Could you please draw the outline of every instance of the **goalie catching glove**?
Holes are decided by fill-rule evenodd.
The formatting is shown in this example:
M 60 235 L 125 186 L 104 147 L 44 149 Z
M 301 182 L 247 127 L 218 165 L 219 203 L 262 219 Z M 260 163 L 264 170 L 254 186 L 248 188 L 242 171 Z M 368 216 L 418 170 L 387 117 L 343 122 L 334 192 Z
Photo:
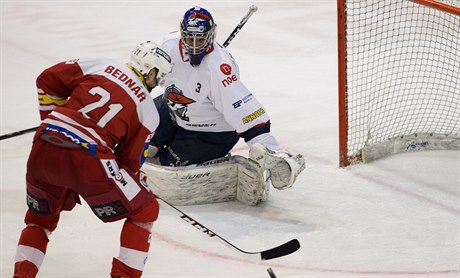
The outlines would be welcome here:
M 272 185 L 277 189 L 281 190 L 289 188 L 292 186 L 300 172 L 305 169 L 305 161 L 302 155 L 299 154 L 294 156 L 288 152 L 283 150 L 273 151 L 259 143 L 255 143 L 250 146 L 249 158 L 256 162 L 265 170 L 269 170 Z

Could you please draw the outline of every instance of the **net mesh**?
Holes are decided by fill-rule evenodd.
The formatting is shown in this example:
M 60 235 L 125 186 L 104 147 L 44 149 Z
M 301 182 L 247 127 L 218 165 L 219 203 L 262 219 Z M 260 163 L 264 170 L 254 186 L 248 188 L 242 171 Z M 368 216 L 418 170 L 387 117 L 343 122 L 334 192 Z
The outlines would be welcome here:
M 460 136 L 460 16 L 455 15 L 403 0 L 373 1 L 347 0 L 345 8 L 346 16 L 346 59 L 348 133 L 347 154 L 348 158 L 359 157 L 362 148 L 391 138 L 420 133 L 439 134 L 451 136 Z M 460 7 L 460 1 L 444 0 L 450 5 Z

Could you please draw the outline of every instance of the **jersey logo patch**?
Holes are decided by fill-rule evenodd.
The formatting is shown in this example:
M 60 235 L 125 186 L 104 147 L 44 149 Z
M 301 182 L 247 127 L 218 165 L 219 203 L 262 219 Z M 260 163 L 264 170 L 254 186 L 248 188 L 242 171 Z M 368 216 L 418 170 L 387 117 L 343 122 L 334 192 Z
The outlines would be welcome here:
M 252 93 L 250 93 L 250 94 L 244 97 L 233 103 L 232 104 L 235 109 L 241 106 L 241 105 L 246 103 L 252 100 Z
M 224 87 L 226 87 L 230 85 L 234 82 L 238 81 L 238 79 L 236 75 L 234 75 L 227 77 L 228 78 L 222 80 L 221 82 Z
M 220 69 L 222 73 L 226 75 L 230 75 L 232 71 L 232 67 L 228 64 L 224 64 L 226 63 L 222 64 L 221 63 Z
M 222 64 L 221 64 L 220 68 L 221 72 L 225 75 L 227 75 L 228 76 L 221 81 L 221 82 L 224 87 L 226 87 L 230 85 L 234 82 L 238 81 L 238 79 L 236 75 L 234 73 L 232 76 L 232 67 L 228 64 L 224 64 L 226 63 Z
M 172 84 L 165 89 L 165 95 L 164 95 L 167 101 L 167 103 L 169 107 L 173 112 L 176 116 L 185 121 L 189 121 L 189 117 L 186 115 L 187 111 L 187 108 L 189 104 L 196 102 L 196 101 L 185 96 L 184 95 L 182 91 L 173 84 Z
M 264 114 L 265 114 L 265 110 L 263 108 L 259 108 L 258 110 L 253 113 L 242 118 L 243 125 L 244 124 L 246 124 L 258 118 Z

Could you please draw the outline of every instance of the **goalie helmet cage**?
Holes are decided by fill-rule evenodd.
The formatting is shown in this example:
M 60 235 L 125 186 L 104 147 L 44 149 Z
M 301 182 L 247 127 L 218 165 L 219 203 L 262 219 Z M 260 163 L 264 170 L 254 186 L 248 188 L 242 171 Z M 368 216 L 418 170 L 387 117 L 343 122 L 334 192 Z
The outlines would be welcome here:
M 339 120 L 339 158 L 341 167 L 360 162 L 366 162 L 395 153 L 415 150 L 460 149 L 460 0 L 381 0 L 377 1 L 363 0 L 338 0 L 338 46 Z

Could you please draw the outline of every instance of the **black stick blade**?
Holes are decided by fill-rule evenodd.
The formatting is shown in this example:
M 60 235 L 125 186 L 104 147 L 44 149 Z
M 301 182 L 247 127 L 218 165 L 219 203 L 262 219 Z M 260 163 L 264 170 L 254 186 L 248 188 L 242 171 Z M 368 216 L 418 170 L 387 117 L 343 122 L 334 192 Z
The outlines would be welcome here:
M 277 247 L 261 252 L 261 259 L 264 260 L 268 260 L 288 255 L 296 251 L 300 248 L 300 244 L 298 240 L 294 239 L 281 245 Z

